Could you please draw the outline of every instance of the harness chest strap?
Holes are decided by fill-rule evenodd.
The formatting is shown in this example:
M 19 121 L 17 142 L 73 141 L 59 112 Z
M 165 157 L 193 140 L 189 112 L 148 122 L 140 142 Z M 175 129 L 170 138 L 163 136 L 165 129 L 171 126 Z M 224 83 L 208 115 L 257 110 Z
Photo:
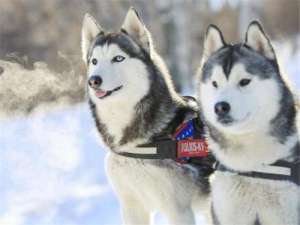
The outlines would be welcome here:
M 216 163 L 215 168 L 216 170 L 224 172 L 228 172 L 236 174 L 243 176 L 246 176 L 256 178 L 268 179 L 272 180 L 289 181 L 296 184 L 300 186 L 300 161 L 291 162 L 280 160 L 275 163 L 270 165 L 266 165 L 266 166 L 254 171 L 248 172 L 241 172 L 230 169 L 226 167 L 218 162 Z
M 118 154 L 127 157 L 139 159 L 171 159 L 181 163 L 201 164 L 203 169 L 207 163 L 212 169 L 212 165 L 215 161 L 211 154 L 209 153 L 207 144 L 204 135 L 204 125 L 199 117 L 197 110 L 190 107 L 185 107 L 178 109 L 175 116 L 162 132 L 153 137 L 151 142 L 137 146 L 140 152 L 133 152 L 129 151 L 116 153 Z M 191 101 L 196 102 L 193 97 L 186 96 L 182 98 L 187 102 Z M 204 158 L 208 162 L 202 162 Z
M 156 142 L 147 144 L 139 145 L 138 148 L 144 153 L 137 153 L 126 151 L 128 152 L 123 152 L 117 153 L 123 156 L 135 158 L 146 159 L 171 159 L 175 160 L 184 157 L 204 157 L 209 155 L 207 144 L 204 139 L 192 139 L 190 140 L 181 140 L 177 141 L 173 140 L 163 140 Z
M 198 116 L 197 112 L 192 110 L 189 108 L 179 110 L 173 120 L 169 124 L 164 131 L 155 137 L 153 139 L 151 143 L 142 144 L 137 146 L 139 149 L 139 153 L 127 151 L 118 153 L 119 154 L 127 157 L 143 159 L 169 159 L 178 160 L 183 163 L 182 159 L 195 158 L 205 157 L 209 155 L 208 148 L 207 144 L 204 138 L 204 126 Z M 190 97 L 187 97 L 189 100 L 194 99 Z M 187 117 L 191 117 L 188 120 Z

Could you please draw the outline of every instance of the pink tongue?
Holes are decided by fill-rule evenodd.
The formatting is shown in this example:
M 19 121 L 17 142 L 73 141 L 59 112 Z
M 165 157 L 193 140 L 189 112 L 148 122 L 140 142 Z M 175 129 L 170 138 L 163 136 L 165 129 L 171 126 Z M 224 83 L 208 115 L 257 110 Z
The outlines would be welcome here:
M 95 93 L 96 96 L 100 98 L 106 95 L 107 91 L 101 90 L 96 90 Z

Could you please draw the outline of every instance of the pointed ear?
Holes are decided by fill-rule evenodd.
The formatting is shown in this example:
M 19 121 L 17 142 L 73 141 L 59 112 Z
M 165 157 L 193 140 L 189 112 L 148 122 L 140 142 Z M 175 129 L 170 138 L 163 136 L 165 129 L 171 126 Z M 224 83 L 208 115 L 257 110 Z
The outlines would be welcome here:
M 146 50 L 150 51 L 150 50 L 152 47 L 152 41 L 151 36 L 149 32 L 142 21 L 141 20 L 136 10 L 132 7 L 128 10 L 128 11 L 122 26 L 122 29 L 126 31 L 129 35 L 141 44 Z
M 82 37 L 81 41 L 82 53 L 83 60 L 87 63 L 87 57 L 90 46 L 95 38 L 99 33 L 103 32 L 103 30 L 101 27 L 91 15 L 87 14 L 85 14 L 83 22 L 82 31 Z
M 268 37 L 265 33 L 262 27 L 258 21 L 252 21 L 249 25 L 247 31 L 245 39 L 245 43 L 250 47 L 262 55 L 269 59 L 273 60 L 276 58 L 274 50 Z
M 209 25 L 209 26 L 207 29 L 206 36 L 204 42 L 203 57 L 205 60 L 209 57 L 215 52 L 221 48 L 226 45 L 222 33 L 217 26 L 213 25 Z

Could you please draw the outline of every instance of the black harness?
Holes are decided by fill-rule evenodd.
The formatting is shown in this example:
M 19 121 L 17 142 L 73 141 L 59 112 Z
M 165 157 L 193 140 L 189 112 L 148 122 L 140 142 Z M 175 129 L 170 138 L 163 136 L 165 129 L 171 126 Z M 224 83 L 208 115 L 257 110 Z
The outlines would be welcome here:
M 226 167 L 218 162 L 216 162 L 215 166 L 215 170 L 223 172 L 228 172 L 239 175 L 244 176 L 255 178 L 259 178 L 266 179 L 282 181 L 289 181 L 297 185 L 300 185 L 300 161 L 298 160 L 293 161 L 295 162 L 290 162 L 282 160 L 280 160 L 270 165 L 266 165 L 270 168 L 270 167 L 283 169 L 286 173 L 273 173 L 257 171 L 245 172 L 236 171 Z
M 150 154 L 137 153 L 123 152 L 117 153 L 124 156 L 135 158 L 146 159 L 174 159 L 174 160 L 178 159 L 178 147 L 179 141 L 173 139 L 171 136 L 174 132 L 166 133 L 168 132 L 164 132 L 154 137 L 153 137 L 151 142 L 143 144 L 136 146 L 139 148 L 156 148 L 156 153 Z M 203 131 L 203 125 L 198 122 L 198 118 L 193 118 L 192 121 L 196 129 L 194 134 L 193 139 L 199 139 L 204 140 Z M 171 125 L 173 127 L 178 126 L 183 122 L 184 118 L 178 120 L 177 116 L 172 122 L 171 120 L 170 127 L 166 130 L 174 130 L 172 129 L 174 128 L 170 129 Z
M 205 171 L 205 174 L 211 174 L 213 171 L 213 164 L 215 163 L 215 159 L 210 152 L 204 152 L 208 150 L 208 148 L 205 140 L 204 131 L 204 125 L 199 117 L 198 112 L 190 107 L 183 107 L 178 109 L 175 116 L 161 133 L 152 137 L 150 142 L 143 144 L 137 146 L 137 148 L 144 149 L 147 153 L 145 151 L 141 151 L 141 153 L 126 152 L 122 151 L 117 153 L 118 154 L 127 157 L 139 159 L 171 159 L 176 161 L 180 163 L 189 164 L 194 166 L 201 167 L 201 171 Z M 175 133 L 177 128 L 186 121 L 192 122 L 194 128 L 193 137 L 188 140 L 174 140 L 173 134 Z M 199 148 L 199 145 L 203 145 L 203 155 L 199 156 L 199 154 L 196 156 L 182 157 L 181 155 L 182 151 L 181 147 L 188 144 L 197 145 Z M 191 97 L 187 96 L 183 98 L 187 101 L 196 101 Z M 153 153 L 149 153 L 148 149 L 153 149 Z

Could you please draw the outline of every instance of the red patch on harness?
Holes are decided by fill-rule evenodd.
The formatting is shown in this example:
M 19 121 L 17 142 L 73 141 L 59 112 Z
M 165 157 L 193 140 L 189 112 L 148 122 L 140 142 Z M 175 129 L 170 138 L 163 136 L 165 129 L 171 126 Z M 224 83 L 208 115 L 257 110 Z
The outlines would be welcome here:
M 177 156 L 178 158 L 187 157 L 204 157 L 208 156 L 208 146 L 205 140 L 203 139 L 189 139 L 185 140 L 182 140 L 178 141 L 177 146 Z

